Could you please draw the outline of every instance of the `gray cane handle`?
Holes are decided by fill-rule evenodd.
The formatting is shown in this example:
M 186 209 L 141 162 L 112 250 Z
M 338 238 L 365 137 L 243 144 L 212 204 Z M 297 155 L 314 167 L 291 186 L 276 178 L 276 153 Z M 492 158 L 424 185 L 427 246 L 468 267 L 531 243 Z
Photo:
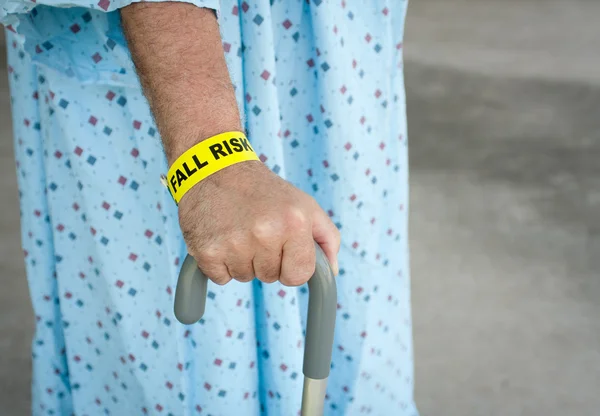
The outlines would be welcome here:
M 327 258 L 320 247 L 316 243 L 316 269 L 314 274 L 308 282 L 309 292 L 309 300 L 303 368 L 304 375 L 312 379 L 322 379 L 327 378 L 329 374 L 331 361 L 337 305 L 337 295 L 335 279 Z M 174 310 L 177 320 L 184 324 L 192 324 L 198 321 L 203 315 L 205 310 L 208 278 L 198 267 L 193 257 L 187 255 L 180 272 L 176 288 Z
M 194 258 L 188 254 L 185 259 L 179 274 L 175 295 L 174 312 L 177 320 L 184 324 L 190 325 L 200 320 L 204 314 L 206 302 L 208 278 L 198 267 Z

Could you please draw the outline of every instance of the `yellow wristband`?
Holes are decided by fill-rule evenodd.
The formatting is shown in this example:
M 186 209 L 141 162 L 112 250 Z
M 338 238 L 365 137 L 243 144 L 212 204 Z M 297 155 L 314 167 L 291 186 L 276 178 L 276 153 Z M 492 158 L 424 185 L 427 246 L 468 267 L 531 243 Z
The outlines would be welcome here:
M 176 203 L 180 202 L 181 198 L 195 185 L 207 177 L 231 165 L 250 160 L 259 160 L 244 133 L 240 132 L 227 132 L 212 137 L 201 142 L 191 148 L 184 153 L 173 163 L 168 172 L 166 180 L 166 185 Z

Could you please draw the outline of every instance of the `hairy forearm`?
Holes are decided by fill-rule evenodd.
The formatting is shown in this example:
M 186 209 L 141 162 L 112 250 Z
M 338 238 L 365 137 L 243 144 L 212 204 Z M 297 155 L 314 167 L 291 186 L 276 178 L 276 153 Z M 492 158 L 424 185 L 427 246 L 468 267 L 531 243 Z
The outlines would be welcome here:
M 122 22 L 134 63 L 143 88 L 162 138 L 169 165 L 183 152 L 202 140 L 222 132 L 241 129 L 239 113 L 225 60 L 217 21 L 214 11 L 183 3 L 136 3 L 121 9 Z

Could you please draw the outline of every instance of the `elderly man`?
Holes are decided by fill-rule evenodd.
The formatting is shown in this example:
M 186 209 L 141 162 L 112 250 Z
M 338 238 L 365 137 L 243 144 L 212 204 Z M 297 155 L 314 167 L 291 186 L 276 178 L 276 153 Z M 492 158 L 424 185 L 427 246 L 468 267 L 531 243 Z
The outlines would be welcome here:
M 338 277 L 338 315 L 325 415 L 414 415 L 407 226 L 407 147 L 402 67 L 402 40 L 406 2 L 337 0 L 185 0 L 181 2 L 133 2 L 129 0 L 59 1 L 0 0 L 0 21 L 6 25 L 16 154 L 22 219 L 22 237 L 32 301 L 37 320 L 33 351 L 33 415 L 157 414 L 172 415 L 296 415 L 300 407 L 303 340 L 307 298 L 306 282 L 315 270 L 315 241 L 324 251 Z M 194 325 L 179 325 L 172 314 L 174 287 L 183 258 L 188 251 L 210 278 L 206 316 Z M 248 155 L 204 175 L 199 154 L 230 133 L 239 138 L 218 148 L 215 158 L 244 150 Z M 160 177 L 186 157 L 193 160 L 163 184 Z

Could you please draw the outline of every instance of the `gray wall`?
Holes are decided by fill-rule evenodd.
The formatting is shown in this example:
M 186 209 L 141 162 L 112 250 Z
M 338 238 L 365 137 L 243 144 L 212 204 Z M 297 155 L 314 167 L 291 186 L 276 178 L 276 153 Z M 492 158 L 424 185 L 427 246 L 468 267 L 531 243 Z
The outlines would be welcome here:
M 477 415 L 596 416 L 600 414 L 600 304 L 600 86 L 600 2 L 575 0 L 474 1 L 414 0 L 409 10 L 406 44 L 406 62 L 411 159 L 413 296 L 417 375 L 417 399 L 423 415 Z

